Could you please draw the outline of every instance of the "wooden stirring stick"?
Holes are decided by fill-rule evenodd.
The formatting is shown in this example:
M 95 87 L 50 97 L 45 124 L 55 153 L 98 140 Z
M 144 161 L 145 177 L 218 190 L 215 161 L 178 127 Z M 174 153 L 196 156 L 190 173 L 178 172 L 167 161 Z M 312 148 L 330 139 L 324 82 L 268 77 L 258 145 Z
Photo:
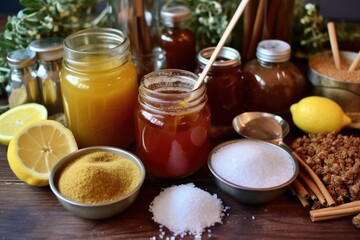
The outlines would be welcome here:
M 197 89 L 200 86 L 208 72 L 223 46 L 224 46 L 225 42 L 236 24 L 243 12 L 246 6 L 250 0 L 242 0 L 233 16 L 228 25 L 224 33 L 218 43 L 213 53 L 212 54 L 210 59 L 202 72 L 193 88 L 193 90 Z
M 339 51 L 336 34 L 335 27 L 334 23 L 333 22 L 329 22 L 327 25 L 329 37 L 330 38 L 330 42 L 333 56 L 336 68 L 339 69 L 340 69 L 340 56 Z
M 360 61 L 360 50 L 356 57 L 353 61 L 348 70 L 350 72 L 354 71 L 359 63 Z

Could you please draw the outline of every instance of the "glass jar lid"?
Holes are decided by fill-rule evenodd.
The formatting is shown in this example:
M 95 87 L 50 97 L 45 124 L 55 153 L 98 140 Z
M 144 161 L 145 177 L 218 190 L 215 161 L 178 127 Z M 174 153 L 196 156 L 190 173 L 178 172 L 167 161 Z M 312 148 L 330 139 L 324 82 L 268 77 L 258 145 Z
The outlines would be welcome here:
M 289 44 L 283 41 L 279 40 L 264 40 L 258 43 L 256 55 L 259 60 L 267 62 L 284 62 L 289 60 L 291 55 L 291 49 Z
M 63 39 L 58 37 L 48 37 L 50 38 L 45 38 L 37 40 L 34 41 L 30 43 L 29 48 L 29 49 L 34 51 L 38 54 L 38 58 L 42 60 L 49 61 L 60 59 L 62 58 L 63 54 Z
M 186 20 L 190 17 L 191 13 L 190 9 L 188 7 L 181 5 L 176 5 L 172 6 L 164 5 L 162 9 L 160 14 L 162 20 L 165 25 L 172 25 Z
M 15 50 L 8 53 L 7 58 L 8 63 L 11 68 L 22 68 L 27 67 L 36 63 L 37 57 L 35 52 L 29 49 L 22 49 L 18 50 Z

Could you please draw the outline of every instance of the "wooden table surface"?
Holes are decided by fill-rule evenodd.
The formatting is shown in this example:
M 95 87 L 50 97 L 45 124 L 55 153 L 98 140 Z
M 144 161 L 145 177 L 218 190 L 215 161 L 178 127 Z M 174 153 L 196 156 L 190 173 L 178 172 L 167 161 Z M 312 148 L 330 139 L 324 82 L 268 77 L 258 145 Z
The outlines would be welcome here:
M 220 191 L 214 183 L 206 166 L 194 175 L 180 180 L 163 180 L 152 177 L 147 177 L 139 195 L 134 204 L 124 212 L 111 218 L 102 220 L 89 220 L 80 218 L 67 211 L 56 199 L 49 187 L 36 187 L 28 185 L 18 180 L 9 167 L 6 156 L 7 146 L 0 145 L 0 239 L 93 239 L 97 238 L 112 239 L 148 239 L 152 237 L 159 239 L 159 225 L 152 220 L 152 214 L 148 210 L 149 204 L 160 192 L 162 188 L 191 182 L 212 194 L 217 194 L 225 206 L 230 207 L 222 223 L 211 227 L 211 236 L 207 231 L 203 234 L 202 239 L 341 239 L 360 239 L 360 230 L 351 223 L 352 216 L 321 222 L 311 222 L 308 209 L 303 208 L 298 199 L 288 192 L 277 199 L 265 204 L 255 205 L 247 205 L 239 203 Z M 173 233 L 166 231 L 165 237 L 171 237 Z M 193 237 L 187 237 L 183 239 L 193 239 Z

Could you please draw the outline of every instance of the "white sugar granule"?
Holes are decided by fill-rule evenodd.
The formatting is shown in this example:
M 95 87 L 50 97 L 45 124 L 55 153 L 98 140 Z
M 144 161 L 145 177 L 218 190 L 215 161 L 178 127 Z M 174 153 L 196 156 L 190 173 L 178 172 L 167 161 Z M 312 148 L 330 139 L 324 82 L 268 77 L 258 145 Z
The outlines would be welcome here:
M 180 235 L 182 237 L 186 235 L 193 235 L 196 239 L 200 239 L 202 234 L 205 229 L 214 225 L 217 223 L 222 223 L 222 218 L 224 215 L 224 208 L 221 201 L 216 194 L 213 195 L 197 187 L 192 183 L 164 188 L 159 195 L 155 197 L 149 207 L 149 211 L 153 213 L 153 220 L 159 224 L 164 226 L 174 233 L 174 236 Z
M 247 187 L 258 188 L 265 188 L 275 186 L 286 182 L 293 176 L 294 168 L 290 155 L 282 151 L 280 151 L 273 146 L 265 142 L 244 141 L 242 141 L 229 144 L 221 148 L 212 155 L 212 166 L 215 172 L 224 179 L 235 184 Z

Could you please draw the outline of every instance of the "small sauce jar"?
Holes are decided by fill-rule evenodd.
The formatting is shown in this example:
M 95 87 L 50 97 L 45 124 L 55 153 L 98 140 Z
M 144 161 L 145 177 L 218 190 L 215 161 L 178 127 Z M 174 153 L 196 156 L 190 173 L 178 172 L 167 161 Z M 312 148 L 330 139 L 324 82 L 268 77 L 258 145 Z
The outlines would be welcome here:
M 195 172 L 199 169 L 206 163 L 209 149 L 210 111 L 207 105 L 206 85 L 202 84 L 199 88 L 192 90 L 198 77 L 194 73 L 183 70 L 173 69 L 166 69 L 153 72 L 144 76 L 139 87 L 139 94 L 135 117 L 136 125 L 136 152 L 143 162 L 148 172 L 155 176 L 163 178 L 174 178 L 185 177 Z
M 11 69 L 9 84 L 10 87 L 8 95 L 9 106 L 10 108 L 26 103 L 35 102 L 40 104 L 41 100 L 39 89 L 39 85 L 35 69 L 37 59 L 36 52 L 28 49 L 20 49 L 8 53 L 7 57 L 7 61 Z
M 247 111 L 260 111 L 278 114 L 288 111 L 290 106 L 301 98 L 305 89 L 305 80 L 298 68 L 293 63 L 289 61 L 291 56 L 291 49 L 289 44 L 280 40 L 264 40 L 258 44 L 256 53 L 257 59 L 252 60 L 245 64 L 243 70 L 246 86 L 246 99 L 245 103 Z
M 118 30 L 109 28 L 98 28 L 94 29 L 88 29 L 77 32 L 67 37 L 64 41 L 63 67 L 61 71 L 60 82 L 63 99 L 64 111 L 68 127 L 71 129 L 78 143 L 79 147 L 96 146 L 103 145 L 124 148 L 128 147 L 135 140 L 134 123 L 134 116 L 133 112 L 136 103 L 138 86 L 136 70 L 131 60 L 130 43 L 128 37 Z
M 165 51 L 166 57 L 166 68 L 182 69 L 184 70 L 193 71 L 195 67 L 196 63 L 196 43 L 195 36 L 192 31 L 188 28 L 184 26 L 186 22 L 191 15 L 190 9 L 185 6 L 180 5 L 170 6 L 165 4 L 161 11 L 161 18 L 164 25 L 160 39 L 160 47 Z
M 37 53 L 38 59 L 37 76 L 39 80 L 39 85 L 42 98 L 42 102 L 48 110 L 49 114 L 62 113 L 63 109 L 61 95 L 59 74 L 62 66 L 63 46 L 63 39 L 56 37 L 50 37 L 37 40 L 30 43 L 29 48 Z
M 244 90 L 245 86 L 241 69 L 241 61 L 240 54 L 235 49 L 228 47 L 223 47 L 219 53 L 217 58 L 212 65 L 204 80 L 207 88 L 208 102 L 211 112 L 211 137 L 225 137 L 230 136 L 233 131 L 232 125 L 232 121 L 235 116 L 243 112 L 244 96 Z M 199 52 L 198 57 L 198 63 L 195 72 L 200 76 L 216 47 L 208 47 Z

